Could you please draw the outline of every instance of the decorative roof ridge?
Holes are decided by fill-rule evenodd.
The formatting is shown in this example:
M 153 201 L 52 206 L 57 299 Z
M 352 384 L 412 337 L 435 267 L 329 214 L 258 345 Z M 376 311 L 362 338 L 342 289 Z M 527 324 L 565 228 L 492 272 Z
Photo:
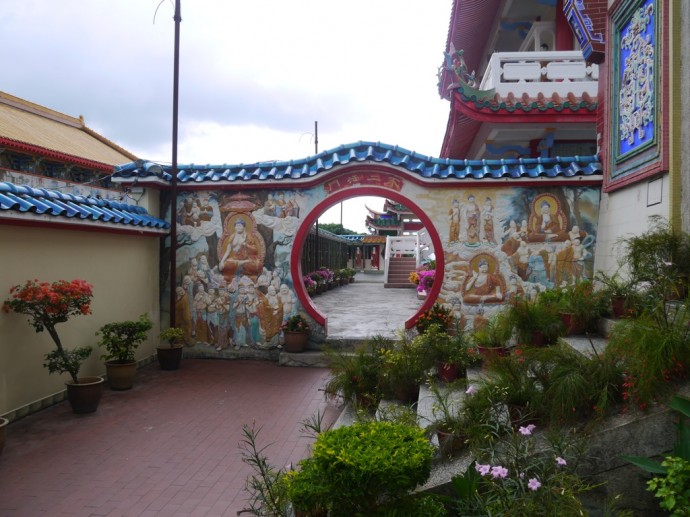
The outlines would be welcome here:
M 151 216 L 144 207 L 101 198 L 64 193 L 60 191 L 33 187 L 0 181 L 0 211 L 10 211 L 27 212 L 55 216 L 61 216 L 70 218 L 87 219 L 94 222 L 113 223 L 118 223 L 155 229 L 168 229 L 171 225 L 162 219 Z
M 135 155 L 125 149 L 111 140 L 98 133 L 94 130 L 84 124 L 81 128 L 84 132 L 112 148 L 134 161 L 140 159 Z
M 84 128 L 84 119 L 81 115 L 77 118 L 26 100 L 9 94 L 4 92 L 0 91 L 0 104 L 4 104 L 39 116 L 77 128 Z
M 475 109 L 488 109 L 494 112 L 504 110 L 512 113 L 517 110 L 528 112 L 534 110 L 542 112 L 551 110 L 561 112 L 568 110 L 575 112 L 581 109 L 591 112 L 596 111 L 599 102 L 585 92 L 579 98 L 570 92 L 564 101 L 556 91 L 550 97 L 541 92 L 537 97 L 530 97 L 526 94 L 519 97 L 511 93 L 505 98 L 493 90 L 481 90 L 464 83 L 454 83 L 451 87 L 458 92 L 461 100 L 467 104 L 472 104 Z
M 250 164 L 226 165 L 179 165 L 177 174 L 178 182 L 191 184 L 245 182 L 252 181 L 309 180 L 318 174 L 336 167 L 359 162 L 387 163 L 406 170 L 422 179 L 452 179 L 513 178 L 547 176 L 602 175 L 602 169 L 598 156 L 551 157 L 470 160 L 464 159 L 435 158 L 399 147 L 377 142 L 360 141 L 355 143 L 342 145 L 302 159 L 283 161 L 257 162 Z M 114 167 L 113 180 L 124 182 L 145 179 L 171 181 L 170 166 L 153 164 L 142 160 Z

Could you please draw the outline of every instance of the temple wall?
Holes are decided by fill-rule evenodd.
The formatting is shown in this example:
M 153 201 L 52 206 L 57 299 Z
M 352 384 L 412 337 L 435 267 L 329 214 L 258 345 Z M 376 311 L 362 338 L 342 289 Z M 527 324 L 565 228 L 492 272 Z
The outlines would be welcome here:
M 136 358 L 142 361 L 150 360 L 158 343 L 159 306 L 158 302 L 159 280 L 158 270 L 159 238 L 151 237 L 21 226 L 0 225 L 0 261 L 2 268 L 0 279 L 4 299 L 8 298 L 10 287 L 32 279 L 47 281 L 82 279 L 93 285 L 92 315 L 73 316 L 68 322 L 58 324 L 56 329 L 65 348 L 93 345 L 95 349 L 79 371 L 80 376 L 104 375 L 105 367 L 100 357 L 105 351 L 97 346 L 96 331 L 104 324 L 117 321 L 134 320 L 146 312 L 155 324 L 146 342 L 137 349 Z M 0 316 L 0 414 L 14 418 L 33 411 L 63 398 L 67 375 L 50 374 L 43 366 L 43 356 L 55 348 L 48 332 L 36 333 L 23 314 L 9 313 Z
M 642 233 L 648 229 L 650 216 L 658 215 L 668 218 L 670 198 L 668 175 L 650 181 L 639 182 L 610 193 L 602 193 L 601 206 L 599 217 L 599 230 L 595 258 L 595 265 L 596 269 L 613 273 L 619 268 L 620 248 L 617 244 L 620 239 L 630 235 Z
M 392 167 L 389 172 L 352 170 L 324 177 L 323 183 L 307 188 L 266 188 L 237 191 L 210 190 L 179 193 L 177 211 L 178 237 L 176 283 L 176 324 L 186 329 L 187 344 L 195 348 L 194 355 L 235 357 L 276 348 L 282 341 L 280 326 L 289 316 L 304 311 L 291 273 L 292 247 L 302 245 L 298 238 L 301 228 L 308 228 L 323 210 L 346 197 L 374 194 L 396 199 L 430 222 L 428 230 L 437 236 L 443 249 L 435 252 L 444 260 L 444 280 L 437 300 L 453 307 L 468 322 L 488 317 L 499 309 L 512 297 L 522 293 L 531 295 L 555 285 L 592 277 L 598 218 L 600 186 L 493 187 L 446 188 L 438 184 L 430 186 L 409 180 Z

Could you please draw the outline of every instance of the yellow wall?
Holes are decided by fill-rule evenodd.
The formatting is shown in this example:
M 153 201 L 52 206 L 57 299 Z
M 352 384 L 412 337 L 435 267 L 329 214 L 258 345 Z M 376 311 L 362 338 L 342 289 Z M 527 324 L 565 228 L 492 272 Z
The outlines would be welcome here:
M 139 349 L 136 356 L 139 361 L 155 354 L 159 321 L 159 238 L 155 236 L 138 236 L 79 231 L 0 225 L 0 301 L 7 299 L 10 287 L 35 278 L 41 281 L 84 279 L 93 285 L 92 315 L 76 316 L 65 323 L 58 324 L 57 331 L 64 345 L 68 347 L 97 344 L 96 332 L 104 323 L 134 319 L 146 312 L 154 323 L 148 339 Z M 24 315 L 0 313 L 0 416 L 17 411 L 21 414 L 29 404 L 40 405 L 40 400 L 62 392 L 68 375 L 50 375 L 43 365 L 43 355 L 53 349 L 53 342 L 46 332 L 36 333 Z M 80 375 L 102 375 L 106 371 L 100 356 L 104 350 L 97 347 L 83 366 Z

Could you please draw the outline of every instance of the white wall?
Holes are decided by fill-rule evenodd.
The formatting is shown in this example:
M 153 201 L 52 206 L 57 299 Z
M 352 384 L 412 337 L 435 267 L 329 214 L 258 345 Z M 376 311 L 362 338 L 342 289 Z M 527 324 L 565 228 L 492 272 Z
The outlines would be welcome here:
M 668 218 L 669 214 L 669 187 L 668 174 L 655 180 L 643 181 L 607 194 L 602 192 L 598 227 L 597 246 L 595 254 L 594 270 L 602 270 L 610 273 L 617 270 L 620 246 L 616 244 L 620 239 L 629 235 L 642 233 L 649 228 L 649 216 L 658 215 Z

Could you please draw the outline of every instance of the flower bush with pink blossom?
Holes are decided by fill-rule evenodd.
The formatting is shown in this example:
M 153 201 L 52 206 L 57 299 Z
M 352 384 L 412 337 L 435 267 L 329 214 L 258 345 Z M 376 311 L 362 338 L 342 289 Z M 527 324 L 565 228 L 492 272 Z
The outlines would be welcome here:
M 464 474 L 453 477 L 453 483 L 457 491 L 456 510 L 459 515 L 586 515 L 577 495 L 594 488 L 576 473 L 583 444 L 576 441 L 573 436 L 536 436 L 537 428 L 534 424 L 522 426 L 508 434 L 502 434 L 499 429 L 489 428 L 487 434 L 489 444 L 477 452 L 476 460 L 469 466 Z

